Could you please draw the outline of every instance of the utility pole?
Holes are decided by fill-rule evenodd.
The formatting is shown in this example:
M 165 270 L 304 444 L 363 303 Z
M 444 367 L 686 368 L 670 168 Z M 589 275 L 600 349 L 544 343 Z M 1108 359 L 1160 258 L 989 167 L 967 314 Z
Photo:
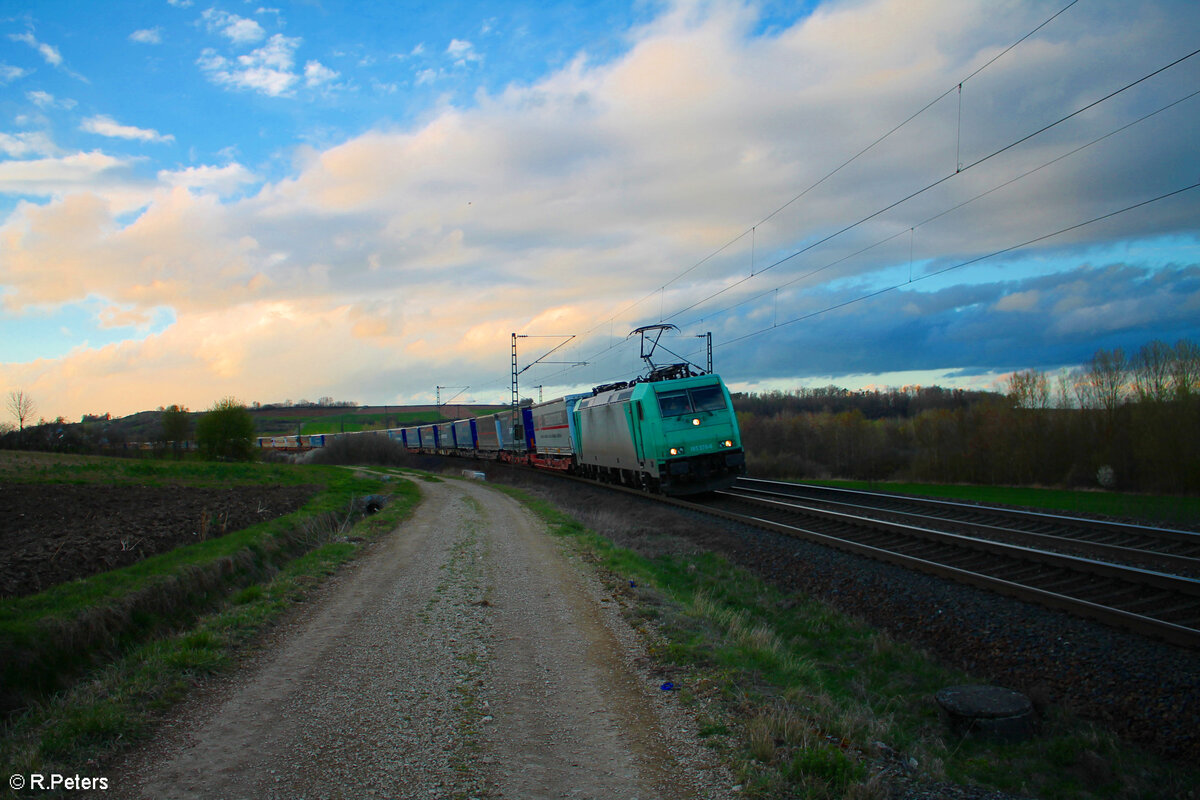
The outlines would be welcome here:
M 518 379 L 520 374 L 537 364 L 564 364 L 572 366 L 585 366 L 589 362 L 545 361 L 544 359 L 567 344 L 577 336 L 573 335 L 548 335 L 538 336 L 517 334 L 513 331 L 511 346 L 511 399 L 512 407 L 515 413 L 519 405 L 519 392 Z M 540 357 L 527 364 L 524 368 L 518 370 L 517 343 L 517 338 L 551 338 L 563 340 Z
M 440 416 L 441 414 L 441 389 L 457 389 L 460 391 L 457 392 L 447 400 L 447 403 L 456 398 L 457 396 L 470 387 L 468 386 L 442 386 L 440 385 L 435 388 L 436 394 L 436 407 Z
M 517 334 L 513 332 L 511 336 L 511 404 L 513 413 L 514 433 L 516 439 L 516 430 L 519 426 L 519 375 L 533 366 L 540 363 L 547 364 L 568 364 L 572 366 L 585 366 L 588 362 L 571 362 L 545 361 L 544 359 L 573 340 L 577 335 L 544 335 L 540 336 Z M 522 369 L 518 369 L 517 338 L 551 338 L 563 340 L 541 356 L 528 364 Z
M 705 338 L 707 341 L 707 374 L 713 374 L 712 332 L 710 331 L 703 334 L 696 335 L 696 338 Z

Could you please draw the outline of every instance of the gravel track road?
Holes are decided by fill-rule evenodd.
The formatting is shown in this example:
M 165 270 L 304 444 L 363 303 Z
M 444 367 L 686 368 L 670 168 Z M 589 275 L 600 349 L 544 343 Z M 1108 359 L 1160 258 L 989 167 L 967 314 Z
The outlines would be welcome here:
M 413 517 L 362 555 L 354 566 L 329 582 L 269 635 L 262 652 L 235 675 L 185 705 L 152 742 L 131 755 L 113 774 L 107 798 L 712 798 L 734 796 L 732 777 L 695 738 L 696 721 L 637 664 L 645 662 L 642 640 L 620 616 L 620 602 L 518 502 L 482 484 L 454 480 L 420 484 L 424 498 Z

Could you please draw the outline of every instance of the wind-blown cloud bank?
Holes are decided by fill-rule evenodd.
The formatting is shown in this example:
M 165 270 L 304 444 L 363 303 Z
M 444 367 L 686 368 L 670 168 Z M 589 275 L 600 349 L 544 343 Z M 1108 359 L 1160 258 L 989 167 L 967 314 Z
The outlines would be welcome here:
M 243 164 L 197 165 L 138 178 L 132 161 L 99 151 L 62 153 L 32 139 L 7 138 L 9 152 L 38 156 L 0 162 L 0 192 L 22 197 L 0 227 L 0 279 L 6 316 L 98 297 L 124 313 L 173 309 L 176 321 L 163 331 L 31 362 L 0 364 L 0 376 L 66 413 L 125 412 L 176 402 L 202 408 L 224 394 L 265 401 L 323 396 L 378 402 L 429 398 L 436 384 L 472 385 L 479 400 L 506 398 L 509 333 L 582 334 L 564 357 L 590 366 L 530 372 L 528 383 L 587 385 L 635 373 L 638 353 L 616 345 L 633 326 L 668 318 L 688 335 L 713 330 L 721 373 L 740 384 L 911 370 L 973 373 L 1079 362 L 1101 345 L 1196 334 L 1200 288 L 1196 235 L 1200 192 L 1191 191 L 1069 231 L 1074 226 L 1180 188 L 1197 179 L 1196 98 L 1113 133 L 1195 90 L 1200 67 L 1193 58 L 1006 151 L 1005 147 L 1193 50 L 1189 35 L 1200 15 L 1189 3 L 1148 3 L 1132 21 L 1117 3 L 1080 4 L 970 79 L 966 79 L 1049 16 L 1045 5 L 876 1 L 826 4 L 786 28 L 762 31 L 754 9 L 737 3 L 677 4 L 628 34 L 627 52 L 601 64 L 583 54 L 537 81 L 477 95 L 470 107 L 441 106 L 410 127 L 380 125 L 333 146 L 297 148 L 291 175 L 263 184 Z M 306 78 L 295 68 L 297 42 L 237 16 L 206 13 L 211 30 L 246 51 L 237 57 L 206 49 L 197 66 L 212 82 L 258 91 L 281 103 Z M 183 133 L 134 128 L 95 114 L 92 132 L 162 144 Z M 963 86 L 830 177 L 829 173 L 960 80 Z M 931 273 L 1059 231 L 1054 238 L 928 279 Z M 310 60 L 306 80 L 326 83 L 339 75 Z M 457 58 L 482 58 L 458 39 Z

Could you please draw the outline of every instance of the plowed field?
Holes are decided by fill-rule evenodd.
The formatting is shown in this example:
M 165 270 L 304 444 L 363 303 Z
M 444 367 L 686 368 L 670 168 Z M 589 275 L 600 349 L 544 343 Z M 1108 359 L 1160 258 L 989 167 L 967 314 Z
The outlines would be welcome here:
M 319 489 L 314 486 L 247 486 L 218 488 L 159 487 L 21 483 L 0 483 L 0 597 L 22 596 L 42 591 L 54 585 L 131 564 L 144 558 L 208 538 L 214 538 L 297 510 Z

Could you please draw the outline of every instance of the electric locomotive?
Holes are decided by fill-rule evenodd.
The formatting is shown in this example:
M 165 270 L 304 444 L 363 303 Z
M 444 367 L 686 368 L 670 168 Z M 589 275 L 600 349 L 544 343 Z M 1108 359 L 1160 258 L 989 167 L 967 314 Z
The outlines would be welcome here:
M 717 374 L 694 375 L 681 364 L 652 372 L 648 379 L 637 382 L 597 387 L 592 397 L 584 397 L 575 404 L 575 469 L 585 476 L 672 495 L 696 494 L 729 487 L 746 469 L 739 429 L 728 391 Z

